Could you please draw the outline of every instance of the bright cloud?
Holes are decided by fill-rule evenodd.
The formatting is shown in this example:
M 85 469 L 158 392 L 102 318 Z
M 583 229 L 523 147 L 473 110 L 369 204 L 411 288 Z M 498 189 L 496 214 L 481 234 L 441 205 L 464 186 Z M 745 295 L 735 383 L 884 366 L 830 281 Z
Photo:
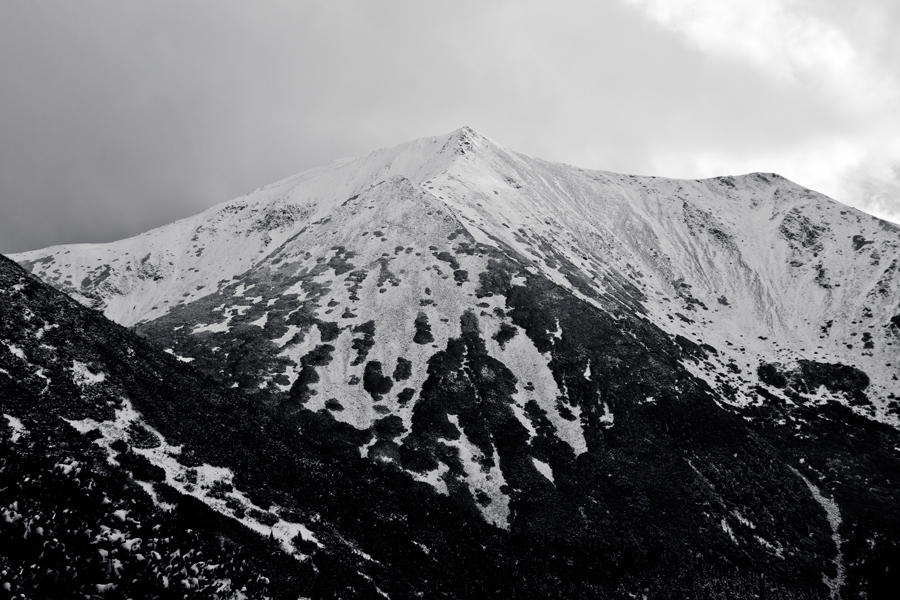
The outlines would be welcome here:
M 687 42 L 701 50 L 717 56 L 747 61 L 770 76 L 794 83 L 819 85 L 838 95 L 854 108 L 862 109 L 896 99 L 898 93 L 897 80 L 891 72 L 886 72 L 855 47 L 846 33 L 833 24 L 808 11 L 812 7 L 794 0 L 625 0 L 627 4 L 637 7 L 653 20 L 683 37 Z
M 823 10 L 824 4 L 791 0 L 624 0 L 653 21 L 713 59 L 730 60 L 745 64 L 784 86 L 793 86 L 827 96 L 844 117 L 846 123 L 812 137 L 762 155 L 747 156 L 713 147 L 688 157 L 658 156 L 656 162 L 662 168 L 690 168 L 711 175 L 738 170 L 745 164 L 768 164 L 782 174 L 884 218 L 900 222 L 900 102 L 900 87 L 893 66 L 880 63 L 877 55 L 855 43 L 851 33 L 814 11 Z

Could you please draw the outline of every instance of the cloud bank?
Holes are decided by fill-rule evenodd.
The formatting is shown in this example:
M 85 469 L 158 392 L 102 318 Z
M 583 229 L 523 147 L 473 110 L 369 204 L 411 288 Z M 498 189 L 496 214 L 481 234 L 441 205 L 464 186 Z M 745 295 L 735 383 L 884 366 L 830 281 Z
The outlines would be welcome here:
M 31 0 L 0 5 L 0 252 L 16 252 L 60 243 L 110 241 L 182 218 L 266 184 L 323 163 L 468 125 L 509 147 L 549 160 L 620 172 L 689 178 L 770 170 L 880 216 L 900 220 L 898 86 L 895 66 L 900 64 L 900 4 L 892 0 L 754 0 L 621 0 L 617 2 L 522 0 L 431 2 L 348 0 L 244 2 L 213 0 L 135 2 Z
M 765 156 L 709 149 L 687 158 L 657 157 L 662 168 L 686 161 L 703 173 L 727 172 L 734 163 L 769 162 L 780 165 L 783 173 L 799 181 L 884 218 L 900 223 L 900 83 L 897 78 L 897 47 L 884 49 L 871 37 L 880 35 L 875 22 L 891 22 L 888 3 L 860 2 L 850 16 L 833 10 L 835 3 L 792 0 L 624 0 L 628 4 L 711 59 L 744 63 L 780 86 L 796 88 L 799 94 L 826 96 L 837 113 L 833 126 L 809 134 L 782 149 L 768 149 Z

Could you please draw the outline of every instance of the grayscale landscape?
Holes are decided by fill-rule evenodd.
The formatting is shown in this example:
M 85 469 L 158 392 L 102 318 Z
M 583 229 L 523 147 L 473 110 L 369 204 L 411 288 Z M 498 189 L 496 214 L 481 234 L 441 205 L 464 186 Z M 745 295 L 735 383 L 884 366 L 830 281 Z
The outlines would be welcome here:
M 110 236 L 99 210 L 93 236 L 71 242 L 47 192 L 34 193 L 34 221 L 46 210 L 48 245 L 3 232 L 0 266 L 0 586 L 9 598 L 542 598 L 685 598 L 734 599 L 893 598 L 900 583 L 900 228 L 887 218 L 897 213 L 890 180 L 867 175 L 870 193 L 845 203 L 772 171 L 674 177 L 628 174 L 540 159 L 457 122 L 455 130 L 321 162 L 242 195 L 176 216 L 160 201 L 157 227 L 129 226 Z M 623 3 L 657 23 L 695 23 L 648 0 Z M 3 166 L 0 188 L 7 215 L 19 215 L 11 191 L 25 181 Z M 150 192 L 137 179 L 126 206 Z M 32 187 L 61 185 L 53 173 Z M 831 164 L 845 188 L 850 175 Z

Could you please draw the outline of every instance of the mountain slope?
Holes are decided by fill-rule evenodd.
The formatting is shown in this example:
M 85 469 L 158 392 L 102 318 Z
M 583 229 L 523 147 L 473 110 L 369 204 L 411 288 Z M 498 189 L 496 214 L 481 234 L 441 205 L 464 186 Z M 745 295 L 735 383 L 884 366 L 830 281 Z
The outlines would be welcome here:
M 436 358 L 430 362 L 429 380 L 449 377 L 481 397 L 426 383 L 425 400 L 412 423 L 416 439 L 434 444 L 431 416 L 449 408 L 476 443 L 480 424 L 495 441 L 511 485 L 527 487 L 529 494 L 512 493 L 515 512 L 522 514 L 514 531 L 496 530 L 447 499 L 386 464 L 372 464 L 334 444 L 337 438 L 352 443 L 355 434 L 324 414 L 260 408 L 259 403 L 202 378 L 193 369 L 43 284 L 0 256 L 0 410 L 4 416 L 2 482 L 2 583 L 8 591 L 38 598 L 82 592 L 113 597 L 152 593 L 158 597 L 419 597 L 482 598 L 485 593 L 507 597 L 625 597 L 638 592 L 687 594 L 693 597 L 750 597 L 763 592 L 774 598 L 821 597 L 826 591 L 819 578 L 831 554 L 826 516 L 767 444 L 743 428 L 742 421 L 721 413 L 699 389 L 688 392 L 695 402 L 664 401 L 650 410 L 665 413 L 667 440 L 654 422 L 627 408 L 631 395 L 621 394 L 620 436 L 588 436 L 588 445 L 604 444 L 607 456 L 586 450 L 574 464 L 571 449 L 549 435 L 553 428 L 536 406 L 527 407 L 535 427 L 533 446 L 548 463 L 529 473 L 527 457 L 519 456 L 509 398 L 490 396 L 504 367 L 484 354 L 484 343 L 471 316 L 462 323 L 460 340 L 448 343 L 447 363 L 463 356 L 470 364 L 463 374 Z M 741 490 L 735 467 L 766 491 L 760 501 L 743 502 L 743 515 L 729 518 L 725 498 Z M 741 549 L 729 536 L 747 543 L 750 530 L 728 531 L 717 518 L 756 519 L 752 530 L 774 542 L 772 557 L 760 542 Z M 565 486 L 586 501 L 575 511 L 551 497 L 551 488 Z M 729 458 L 732 449 L 764 454 L 769 464 Z M 575 320 L 590 319 L 593 308 L 571 299 Z M 563 292 L 547 281 L 537 287 L 544 303 Z M 520 317 L 539 331 L 544 311 Z M 470 424 L 472 400 L 481 404 L 482 419 Z M 384 427 L 360 437 L 384 439 Z M 529 306 L 513 298 L 517 312 Z
M 900 341 L 897 305 L 898 229 L 771 174 L 689 181 L 625 176 L 553 164 L 513 152 L 466 128 L 311 170 L 180 222 L 113 244 L 53 248 L 14 257 L 35 274 L 137 331 L 170 353 L 288 423 L 300 424 L 303 443 L 405 481 L 425 481 L 435 496 L 511 534 L 561 546 L 563 554 L 616 556 L 617 569 L 657 570 L 696 552 L 720 567 L 739 565 L 817 594 L 858 591 L 886 578 L 900 535 L 891 507 L 898 499 L 896 372 L 892 346 Z M 590 561 L 578 564 L 580 582 L 597 564 Z
M 722 353 L 716 362 L 721 372 L 730 361 L 745 371 L 755 372 L 758 361 L 792 363 L 800 359 L 855 364 L 869 375 L 873 404 L 865 409 L 881 421 L 897 422 L 884 398 L 894 389 L 898 368 L 891 354 L 900 330 L 890 319 L 897 316 L 899 229 L 775 176 L 761 174 L 696 181 L 626 176 L 552 164 L 508 150 L 465 128 L 444 136 L 423 139 L 357 159 L 346 159 L 306 172 L 174 224 L 113 244 L 51 248 L 14 257 L 43 278 L 125 325 L 149 322 L 233 284 L 235 291 L 248 272 L 270 266 L 272 260 L 287 251 L 295 269 L 310 268 L 336 245 L 363 254 L 366 267 L 383 252 L 393 255 L 396 248 L 414 247 L 419 254 L 432 245 L 453 253 L 453 244 L 407 234 L 423 212 L 410 206 L 393 206 L 390 194 L 360 200 L 360 193 L 379 193 L 373 187 L 396 176 L 406 178 L 435 213 L 456 220 L 478 243 L 507 245 L 545 275 L 604 309 L 643 313 L 665 330 L 711 345 Z M 751 402 L 756 382 L 735 376 L 727 382 L 742 403 Z M 407 223 L 380 237 L 382 210 L 386 216 L 408 212 Z M 288 247 L 311 254 L 302 261 Z M 460 313 L 448 309 L 452 322 Z
M 454 597 L 473 597 L 471 589 L 490 589 L 512 562 L 529 557 L 504 550 L 503 542 L 480 520 L 471 519 L 414 484 L 317 449 L 310 429 L 297 419 L 281 419 L 206 379 L 126 330 L 35 280 L 5 258 L 0 256 L 0 443 L 3 449 L 0 534 L 5 541 L 0 552 L 0 583 L 8 591 L 34 598 L 68 596 L 77 592 L 117 597 L 133 594 L 163 597 L 381 597 L 379 589 L 402 599 L 427 589 Z M 477 539 L 487 551 L 458 556 L 459 546 Z M 497 589 L 513 596 L 521 582 L 500 583 Z M 454 581 L 459 572 L 470 572 L 469 581 Z M 302 425 L 308 435 L 296 434 Z

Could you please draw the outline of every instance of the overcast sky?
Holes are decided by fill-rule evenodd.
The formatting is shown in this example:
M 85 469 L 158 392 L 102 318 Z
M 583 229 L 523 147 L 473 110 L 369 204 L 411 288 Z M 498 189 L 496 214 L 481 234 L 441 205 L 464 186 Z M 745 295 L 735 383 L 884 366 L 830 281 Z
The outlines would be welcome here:
M 408 0 L 246 1 L 31 1 L 0 2 L 0 252 L 11 253 L 62 243 L 112 241 L 182 218 L 276 180 L 339 157 L 362 155 L 376 149 L 468 125 L 503 145 L 543 158 L 594 169 L 685 178 L 769 170 L 884 218 L 900 221 L 900 8 L 896 0 L 622 0 L 570 2 L 558 0 Z

